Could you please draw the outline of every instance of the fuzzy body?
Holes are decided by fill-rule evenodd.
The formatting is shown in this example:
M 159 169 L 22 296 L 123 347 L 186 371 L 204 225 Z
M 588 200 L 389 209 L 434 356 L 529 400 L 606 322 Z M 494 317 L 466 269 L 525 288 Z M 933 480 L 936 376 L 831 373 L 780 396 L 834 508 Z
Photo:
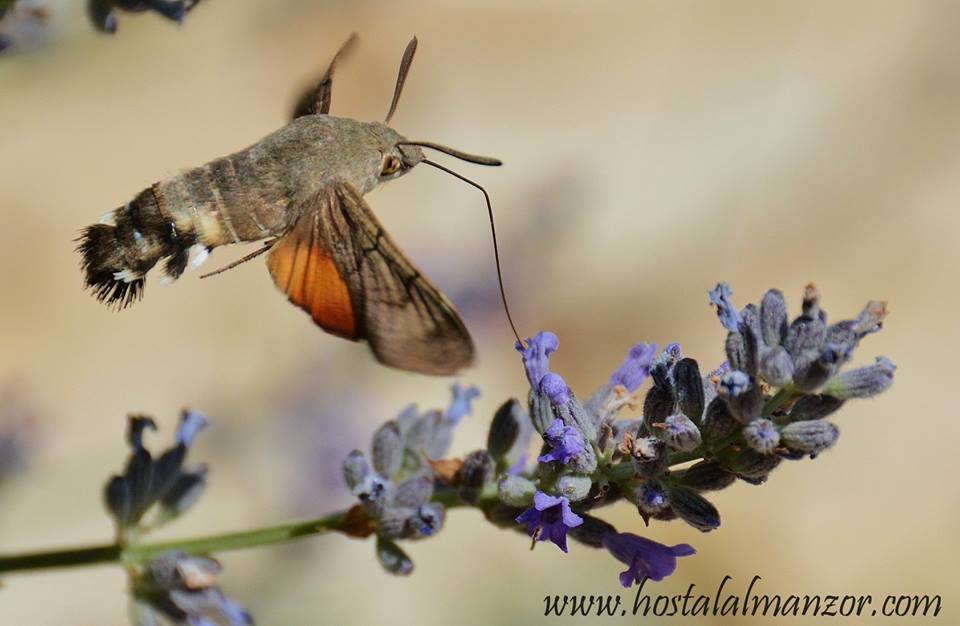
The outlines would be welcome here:
M 145 274 L 164 258 L 164 271 L 168 280 L 176 280 L 190 264 L 191 255 L 202 260 L 211 249 L 226 244 L 277 238 L 286 233 L 300 216 L 299 208 L 333 183 L 346 182 L 365 195 L 381 181 L 401 175 L 408 167 L 391 176 L 380 176 L 384 155 L 395 154 L 409 167 L 423 159 L 418 147 L 396 145 L 403 138 L 384 124 L 323 115 L 309 115 L 298 118 L 248 148 L 159 182 L 139 193 L 132 201 L 114 211 L 101 223 L 86 228 L 79 244 L 87 284 L 99 299 L 124 307 L 141 297 Z

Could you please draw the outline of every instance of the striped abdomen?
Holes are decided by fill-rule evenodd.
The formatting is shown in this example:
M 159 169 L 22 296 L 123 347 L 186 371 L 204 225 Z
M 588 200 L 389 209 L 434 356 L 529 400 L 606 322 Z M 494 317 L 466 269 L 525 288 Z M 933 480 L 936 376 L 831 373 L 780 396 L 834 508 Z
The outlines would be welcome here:
M 145 274 L 164 258 L 165 280 L 176 280 L 190 264 L 199 265 L 213 247 L 231 243 L 258 240 L 282 234 L 287 228 L 286 206 L 288 193 L 262 178 L 247 150 L 215 161 L 153 185 L 141 192 L 130 202 L 114 211 L 101 223 L 87 227 L 81 236 L 79 245 L 86 284 L 100 300 L 121 307 L 129 305 L 142 295 Z

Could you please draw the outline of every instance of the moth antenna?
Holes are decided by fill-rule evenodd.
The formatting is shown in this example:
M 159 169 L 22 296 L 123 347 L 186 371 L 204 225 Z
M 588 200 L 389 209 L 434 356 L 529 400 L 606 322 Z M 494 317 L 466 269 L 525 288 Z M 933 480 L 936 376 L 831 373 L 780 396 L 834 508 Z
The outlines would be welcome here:
M 389 110 L 385 118 L 385 123 L 389 124 L 398 104 L 400 96 L 416 51 L 418 41 L 415 35 L 407 46 L 404 52 L 399 69 L 398 75 L 392 100 Z
M 480 190 L 483 194 L 486 204 L 490 223 L 497 276 L 502 302 L 507 319 L 512 330 L 519 345 L 525 345 L 514 323 L 508 304 L 504 286 L 499 253 L 493 212 L 490 198 L 484 187 L 460 174 L 440 164 L 424 158 L 421 162 L 443 171 Z
M 464 161 L 486 166 L 498 166 L 502 165 L 502 161 L 496 158 L 474 155 L 457 150 L 444 145 L 426 141 L 401 141 L 397 145 L 412 145 L 437 150 L 444 153 Z
M 274 241 L 273 239 L 262 246 L 261 248 L 221 268 L 202 275 L 199 277 L 202 279 L 214 276 L 234 268 L 263 254 L 272 248 Z

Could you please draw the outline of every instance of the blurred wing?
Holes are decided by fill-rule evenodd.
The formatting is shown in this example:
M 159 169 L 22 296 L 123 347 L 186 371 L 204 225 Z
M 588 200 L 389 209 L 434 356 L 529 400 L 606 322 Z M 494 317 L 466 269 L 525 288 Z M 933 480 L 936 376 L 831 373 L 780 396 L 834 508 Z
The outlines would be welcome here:
M 472 363 L 474 351 L 470 335 L 449 300 L 413 266 L 388 236 L 358 192 L 345 183 L 321 192 L 303 212 L 292 230 L 275 244 L 268 259 L 268 266 L 276 284 L 296 304 L 310 313 L 315 322 L 326 330 L 347 338 L 367 340 L 378 360 L 389 366 L 429 374 L 452 374 Z
M 340 47 L 316 85 L 305 92 L 298 101 L 292 117 L 295 119 L 302 116 L 316 114 L 328 114 L 330 109 L 332 92 L 332 82 L 337 63 L 348 53 L 357 41 L 357 36 L 354 32 Z

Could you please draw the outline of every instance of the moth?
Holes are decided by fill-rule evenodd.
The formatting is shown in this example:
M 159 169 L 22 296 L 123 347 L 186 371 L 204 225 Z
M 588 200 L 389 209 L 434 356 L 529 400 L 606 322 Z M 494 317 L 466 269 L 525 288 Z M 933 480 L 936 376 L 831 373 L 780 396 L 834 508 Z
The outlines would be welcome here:
M 264 246 L 215 274 L 265 253 L 269 273 L 278 288 L 327 332 L 354 341 L 366 340 L 377 360 L 389 366 L 432 375 L 449 375 L 473 363 L 474 348 L 471 336 L 449 299 L 409 261 L 374 215 L 362 197 L 382 183 L 402 177 L 422 162 L 451 174 L 483 191 L 493 226 L 489 197 L 480 185 L 426 158 L 422 149 L 434 149 L 472 163 L 494 166 L 502 164 L 498 159 L 470 155 L 432 142 L 408 140 L 388 125 L 396 108 L 418 44 L 414 36 L 403 54 L 392 100 L 384 122 L 365 122 L 330 115 L 332 77 L 337 63 L 357 41 L 354 34 L 339 49 L 317 84 L 299 99 L 290 123 L 243 150 L 156 183 L 82 232 L 77 244 L 86 286 L 99 300 L 121 309 L 142 298 L 145 275 L 163 259 L 163 282 L 176 281 L 189 266 L 199 266 L 216 246 L 264 240 Z M 499 279 L 500 267 L 494 231 L 494 250 Z

